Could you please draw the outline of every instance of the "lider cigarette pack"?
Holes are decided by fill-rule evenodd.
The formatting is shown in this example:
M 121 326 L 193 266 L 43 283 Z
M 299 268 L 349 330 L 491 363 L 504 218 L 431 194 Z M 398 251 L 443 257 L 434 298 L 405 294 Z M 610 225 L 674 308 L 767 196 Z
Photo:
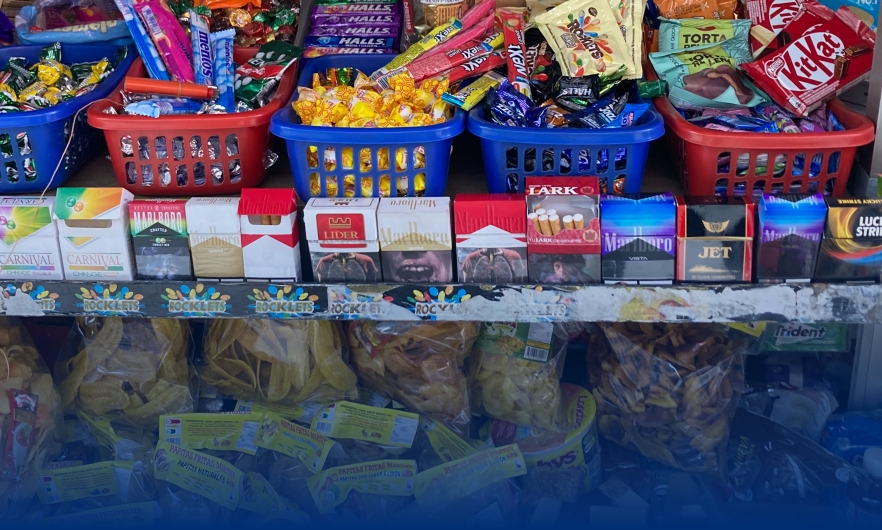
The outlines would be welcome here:
M 186 204 L 186 215 L 188 223 L 189 237 L 195 276 L 200 280 L 238 281 L 244 279 L 244 261 L 238 212 L 239 198 L 221 197 L 190 198 Z
M 36 279 L 59 280 L 63 279 L 63 269 L 59 246 L 56 222 L 53 218 L 54 197 L 0 197 L 0 279 Z
M 524 215 L 525 200 L 523 196 L 514 194 L 458 194 L 454 201 L 456 245 L 458 276 L 459 282 L 491 284 L 522 283 L 527 281 L 527 256 L 526 219 Z
M 129 203 L 129 217 L 138 279 L 154 279 L 185 280 L 192 279 L 192 271 L 186 219 L 186 199 L 138 199 Z
M 127 206 L 134 196 L 124 188 L 60 188 L 56 194 L 55 217 L 58 221 L 59 242 L 63 261 L 65 278 L 69 280 L 111 280 L 128 281 L 133 279 L 134 273 Z
M 815 275 L 816 280 L 827 281 L 858 282 L 879 281 L 882 273 L 882 198 L 833 198 L 827 197 L 826 202 L 828 210 L 824 237 L 821 243 Z
M 601 195 L 602 272 L 604 283 L 672 284 L 675 275 L 676 205 L 672 193 L 636 195 Z
M 751 282 L 754 227 L 754 205 L 750 197 L 677 197 L 677 280 L 683 282 Z
M 599 183 L 597 177 L 528 177 L 525 182 L 527 214 L 526 218 L 528 265 L 528 276 L 530 281 L 541 283 L 562 284 L 586 284 L 600 281 L 600 228 L 598 199 Z
M 241 228 L 245 275 L 247 279 L 262 279 L 282 281 L 300 281 L 301 275 L 299 237 L 297 226 L 296 194 L 293 189 L 260 189 L 251 188 L 242 190 L 238 210 Z
M 306 227 L 306 233 L 315 282 L 378 282 L 381 278 L 377 222 L 377 210 L 380 200 L 375 198 L 332 199 L 328 198 L 314 198 L 309 200 L 304 209 L 304 220 Z
M 809 195 L 784 195 L 776 196 L 763 194 L 757 207 L 758 213 L 758 229 L 760 233 L 757 243 L 756 279 L 762 283 L 809 282 L 814 273 L 826 216 L 826 208 L 823 196 L 819 194 Z
M 452 259 L 453 246 L 450 217 L 450 199 L 446 197 L 409 197 L 407 198 L 385 198 L 380 201 L 377 213 L 377 220 L 384 281 L 415 283 L 453 282 Z

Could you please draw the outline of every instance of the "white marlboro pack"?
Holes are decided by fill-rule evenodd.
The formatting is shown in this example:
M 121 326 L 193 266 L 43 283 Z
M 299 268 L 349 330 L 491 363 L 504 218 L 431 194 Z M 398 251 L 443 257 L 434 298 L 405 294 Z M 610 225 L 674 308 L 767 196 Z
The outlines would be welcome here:
M 415 283 L 453 282 L 452 259 L 453 247 L 450 218 L 450 199 L 446 197 L 411 197 L 409 198 L 385 198 L 381 200 L 378 211 L 378 221 L 380 248 L 383 266 L 383 281 Z
M 221 197 L 190 198 L 186 204 L 186 214 L 194 273 L 198 280 L 211 280 L 232 281 L 241 280 L 245 277 L 240 225 L 238 214 L 239 198 Z
M 63 269 L 58 240 L 56 223 L 53 217 L 55 197 L 0 197 L 0 279 L 38 279 L 59 280 L 63 279 Z
M 556 284 L 582 284 L 599 282 L 601 278 L 599 206 L 599 182 L 597 177 L 528 177 L 525 182 L 527 212 L 526 219 L 529 271 L 529 280 L 534 282 Z
M 304 209 L 304 220 L 308 245 L 313 269 L 314 281 L 321 282 L 376 282 L 381 279 L 377 221 L 377 209 L 380 201 L 376 198 L 331 199 L 327 198 L 314 198 L 309 200 Z
M 249 279 L 258 279 L 300 281 L 301 275 L 299 237 L 297 226 L 296 192 L 292 189 L 258 189 L 250 188 L 242 190 L 238 210 L 241 227 L 245 277 Z
M 523 196 L 512 194 L 458 194 L 454 202 L 457 265 L 460 282 L 489 284 L 522 283 L 527 281 L 527 254 L 526 221 L 524 214 L 525 201 Z
M 127 206 L 134 196 L 124 188 L 60 188 L 57 193 L 54 213 L 55 219 L 59 221 L 57 226 L 64 270 L 66 280 L 108 280 L 131 281 L 134 276 L 132 245 L 129 235 L 129 218 Z

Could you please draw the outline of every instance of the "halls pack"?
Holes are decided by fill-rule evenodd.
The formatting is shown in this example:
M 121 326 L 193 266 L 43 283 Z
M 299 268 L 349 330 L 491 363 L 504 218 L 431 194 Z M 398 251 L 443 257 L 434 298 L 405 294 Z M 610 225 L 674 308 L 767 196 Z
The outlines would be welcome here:
M 602 274 L 605 283 L 632 283 L 663 284 L 672 283 L 675 275 L 676 221 L 676 205 L 674 197 L 671 193 L 657 194 L 619 195 L 602 195 L 600 199 L 601 218 Z
M 826 210 L 824 199 L 821 194 L 805 195 L 774 195 L 763 194 L 757 206 L 759 236 L 757 240 L 756 257 L 756 278 L 760 283 L 809 282 L 813 276 L 825 222 Z
M 854 282 L 878 282 L 882 273 L 882 198 L 835 198 L 827 197 L 826 202 L 828 210 L 825 232 L 821 245 L 814 277 L 821 281 Z
M 129 281 L 134 279 L 131 241 L 129 235 L 129 220 L 127 205 L 133 198 L 133 194 L 122 188 L 61 188 L 57 191 L 54 215 L 58 222 L 59 241 L 64 267 L 65 279 L 70 280 L 106 280 Z
M 0 197 L 0 278 L 7 279 L 63 280 L 63 269 L 58 240 L 56 222 L 53 218 L 54 197 Z
M 380 198 L 356 198 L 348 199 L 326 198 L 311 198 L 304 208 L 304 220 L 309 251 L 313 269 L 314 282 L 378 282 L 381 278 L 377 222 L 377 210 Z
M 245 275 L 246 279 L 253 279 L 300 282 L 301 274 L 299 236 L 297 222 L 296 192 L 292 189 L 265 189 L 247 188 L 242 190 L 238 208 L 241 232 Z
M 384 281 L 408 283 L 453 282 L 452 260 L 453 244 L 451 230 L 450 199 L 446 197 L 407 197 L 403 198 L 382 198 L 377 211 L 377 220 Z

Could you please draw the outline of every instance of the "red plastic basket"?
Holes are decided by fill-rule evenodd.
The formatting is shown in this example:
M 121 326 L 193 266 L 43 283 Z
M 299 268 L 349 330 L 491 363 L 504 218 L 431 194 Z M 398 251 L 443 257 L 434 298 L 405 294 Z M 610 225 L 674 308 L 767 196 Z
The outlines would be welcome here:
M 654 98 L 654 105 L 664 118 L 667 138 L 679 175 L 688 195 L 733 195 L 767 193 L 811 193 L 820 192 L 834 196 L 844 196 L 857 148 L 874 141 L 874 125 L 867 118 L 850 110 L 839 99 L 829 102 L 829 109 L 847 130 L 837 132 L 790 134 L 743 133 L 714 131 L 692 125 L 683 118 L 666 97 Z M 658 77 L 650 66 L 644 65 L 647 79 L 654 80 Z
M 88 123 L 94 127 L 103 130 L 116 177 L 121 186 L 138 195 L 155 196 L 183 196 L 228 194 L 259 185 L 265 176 L 264 156 L 269 144 L 269 126 L 272 115 L 289 101 L 295 86 L 296 65 L 292 65 L 284 75 L 272 100 L 265 107 L 244 113 L 210 115 L 147 117 L 106 114 L 104 109 L 113 106 L 119 109 L 121 102 L 119 94 L 95 104 L 88 110 Z M 241 65 L 256 53 L 257 48 L 235 48 L 234 61 Z M 140 59 L 132 67 L 129 76 L 147 77 Z

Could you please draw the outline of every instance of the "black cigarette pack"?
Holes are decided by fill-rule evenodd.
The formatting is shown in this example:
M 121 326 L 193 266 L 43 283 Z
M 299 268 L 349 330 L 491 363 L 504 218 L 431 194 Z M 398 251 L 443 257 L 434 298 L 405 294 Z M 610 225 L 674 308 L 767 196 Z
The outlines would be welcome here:
M 827 198 L 827 221 L 818 259 L 815 278 L 822 281 L 864 282 L 879 281 L 882 270 L 882 198 Z
M 750 198 L 740 197 L 677 197 L 677 280 L 683 282 L 747 282 L 751 281 L 754 225 L 754 204 Z

